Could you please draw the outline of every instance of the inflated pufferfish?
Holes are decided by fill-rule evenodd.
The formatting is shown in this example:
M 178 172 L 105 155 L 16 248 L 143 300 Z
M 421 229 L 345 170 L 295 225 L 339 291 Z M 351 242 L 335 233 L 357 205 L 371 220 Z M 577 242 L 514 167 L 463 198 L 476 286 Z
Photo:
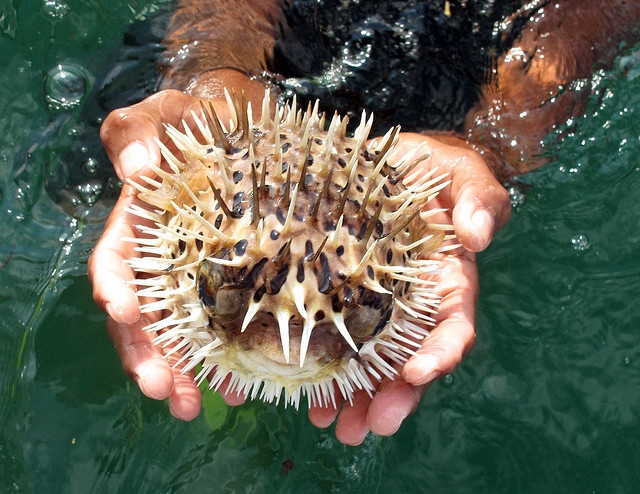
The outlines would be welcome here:
M 325 116 L 318 113 L 318 104 L 304 112 L 293 103 L 278 107 L 271 118 L 269 92 L 265 95 L 260 123 L 253 123 L 250 105 L 226 94 L 232 119 L 228 132 L 211 107 L 193 115 L 200 138 L 186 125 L 183 133 L 168 125 L 166 131 L 183 157 L 179 159 L 160 143 L 166 165 L 155 170 L 159 178 L 136 184 L 145 207 L 135 206 L 130 210 L 146 221 L 138 227 L 142 237 L 133 239 L 141 256 L 128 261 L 138 275 L 138 296 L 157 299 L 140 307 L 143 312 L 163 311 L 164 317 L 146 328 L 158 334 L 155 341 L 167 354 L 178 352 L 184 372 L 202 365 L 196 380 L 208 379 L 213 389 L 229 378 L 229 390 L 277 403 L 284 393 L 284 403 L 298 406 L 303 394 L 311 405 L 336 406 L 336 388 L 349 401 L 357 388 L 372 392 L 375 380 L 398 375 L 392 363 L 405 363 L 426 335 L 438 302 L 433 290 L 438 264 L 426 256 L 444 248 L 450 226 L 431 224 L 426 219 L 439 211 L 424 211 L 424 207 L 446 184 L 444 177 L 429 173 L 407 187 L 402 180 L 426 156 L 417 149 L 393 166 L 385 161 L 397 142 L 398 127 L 367 148 L 366 142 L 373 119 L 364 115 L 352 138 L 346 135 L 347 118 L 335 115 L 325 131 Z

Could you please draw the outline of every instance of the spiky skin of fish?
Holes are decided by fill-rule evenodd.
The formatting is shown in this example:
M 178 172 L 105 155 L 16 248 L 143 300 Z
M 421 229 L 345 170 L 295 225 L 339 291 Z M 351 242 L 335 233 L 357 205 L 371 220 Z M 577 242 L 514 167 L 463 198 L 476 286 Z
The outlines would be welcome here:
M 438 301 L 433 291 L 438 264 L 427 257 L 443 248 L 447 227 L 428 221 L 437 211 L 426 211 L 425 206 L 446 184 L 444 177 L 433 172 L 405 184 L 403 180 L 426 156 L 419 148 L 392 164 L 386 163 L 398 140 L 398 127 L 367 146 L 372 120 L 365 115 L 352 137 L 346 134 L 347 119 L 335 115 L 328 126 L 316 107 L 301 111 L 293 103 L 277 107 L 273 118 L 266 92 L 260 122 L 252 122 L 251 111 L 243 101 L 227 96 L 232 119 L 228 130 L 219 121 L 212 107 L 203 105 L 201 115 L 194 114 L 195 127 L 182 132 L 168 125 L 167 133 L 177 148 L 179 159 L 161 144 L 165 165 L 155 170 L 159 177 L 134 184 L 144 205 L 130 209 L 143 220 L 135 240 L 140 255 L 129 262 L 138 273 L 138 296 L 153 300 L 141 306 L 144 312 L 162 311 L 163 317 L 146 329 L 157 334 L 155 341 L 167 354 L 176 353 L 184 372 L 201 366 L 197 380 L 208 378 L 213 389 L 228 379 L 229 389 L 256 398 L 298 406 L 303 394 L 311 405 L 336 406 L 336 391 L 349 401 L 357 388 L 372 393 L 375 381 L 398 374 L 393 363 L 403 364 L 427 335 Z

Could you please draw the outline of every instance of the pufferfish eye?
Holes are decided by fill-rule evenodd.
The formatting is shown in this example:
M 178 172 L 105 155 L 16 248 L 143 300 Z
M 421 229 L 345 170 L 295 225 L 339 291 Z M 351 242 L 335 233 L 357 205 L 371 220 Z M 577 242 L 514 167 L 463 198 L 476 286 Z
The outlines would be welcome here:
M 393 299 L 391 295 L 378 293 L 361 287 L 358 296 L 357 303 L 348 308 L 345 319 L 345 323 L 356 343 L 363 343 L 379 333 L 387 324 L 391 316 L 393 308 Z
M 233 267 L 221 265 L 210 260 L 206 259 L 199 265 L 197 276 L 198 295 L 203 307 L 209 316 L 223 322 L 229 322 L 242 316 L 246 310 L 246 295 L 239 284 L 241 277 L 238 269 Z

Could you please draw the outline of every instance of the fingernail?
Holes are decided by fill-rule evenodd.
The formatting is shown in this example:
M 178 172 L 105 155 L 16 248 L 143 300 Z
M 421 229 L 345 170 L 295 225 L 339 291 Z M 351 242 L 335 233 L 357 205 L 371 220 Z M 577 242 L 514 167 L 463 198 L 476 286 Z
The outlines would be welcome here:
M 437 379 L 442 376 L 442 371 L 439 369 L 440 365 L 440 359 L 431 354 L 420 355 L 421 354 L 412 358 L 406 365 L 404 371 L 404 376 L 407 381 L 414 385 L 422 385 L 427 384 Z
M 136 142 L 127 146 L 121 153 L 119 157 L 120 163 L 120 176 L 125 178 L 133 176 L 143 168 L 149 164 L 149 153 L 146 147 L 140 142 Z
M 161 356 L 153 357 L 137 366 L 133 375 L 134 380 L 144 395 L 152 399 L 161 400 L 168 398 L 173 390 L 173 376 L 169 367 Z
M 471 220 L 475 228 L 478 241 L 478 250 L 484 250 L 488 245 L 493 233 L 494 225 L 493 218 L 487 210 L 483 209 L 478 209 L 472 214 Z
M 421 384 L 427 384 L 432 382 L 438 379 L 442 376 L 442 372 L 437 370 L 435 370 L 425 376 Z

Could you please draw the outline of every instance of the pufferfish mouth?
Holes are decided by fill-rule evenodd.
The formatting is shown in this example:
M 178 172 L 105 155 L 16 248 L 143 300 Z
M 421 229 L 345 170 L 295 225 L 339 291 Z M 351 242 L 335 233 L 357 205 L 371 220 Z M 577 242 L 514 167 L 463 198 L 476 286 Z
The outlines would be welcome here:
M 302 359 L 303 320 L 296 316 L 289 321 L 289 355 L 284 354 L 278 323 L 273 314 L 266 312 L 259 312 L 241 333 L 238 327 L 235 331 L 231 331 L 227 328 L 222 328 L 228 337 L 230 344 L 236 345 L 241 352 L 254 352 L 277 365 L 284 366 L 304 367 L 305 363 Z M 342 339 L 336 327 L 331 324 L 318 324 L 314 329 L 305 345 L 307 348 L 305 358 L 308 364 L 312 362 L 321 367 L 329 364 L 337 359 L 347 356 L 353 356 L 356 352 Z
M 325 366 L 336 360 L 355 357 L 364 343 L 373 337 L 387 325 L 392 312 L 393 299 L 391 294 L 374 292 L 361 286 L 353 290 L 345 290 L 347 283 L 342 286 L 342 290 L 331 290 L 319 295 L 327 299 L 325 305 L 340 313 L 345 306 L 344 326 L 349 329 L 346 336 L 324 310 L 317 310 L 312 317 L 313 325 L 311 330 L 304 330 L 310 325 L 298 314 L 283 313 L 276 308 L 256 310 L 262 297 L 277 297 L 288 279 L 288 269 L 283 272 L 283 263 L 264 258 L 250 268 L 246 266 L 240 269 L 224 266 L 208 260 L 203 261 L 198 270 L 197 281 L 199 298 L 210 319 L 209 324 L 228 345 L 235 345 L 239 352 L 255 352 L 277 364 L 304 367 L 306 359 L 310 359 L 319 367 Z M 275 274 L 271 279 L 266 275 L 270 272 Z M 337 295 L 342 292 L 342 299 Z
M 398 127 L 368 146 L 367 141 L 373 120 L 365 115 L 352 135 L 347 135 L 347 119 L 336 115 L 328 123 L 316 106 L 301 112 L 293 101 L 272 111 L 269 91 L 265 93 L 261 121 L 254 124 L 248 104 L 228 96 L 231 129 L 226 129 L 211 106 L 194 115 L 195 129 L 185 126 L 184 133 L 169 125 L 166 132 L 179 152 L 180 159 L 159 141 L 164 160 L 162 168 L 151 165 L 158 177 L 142 177 L 143 183 L 131 182 L 138 190 L 139 203 L 128 210 L 144 220 L 134 241 L 139 255 L 128 262 L 140 275 L 135 281 L 140 297 L 152 299 L 141 310 L 166 314 L 145 329 L 156 334 L 154 342 L 167 354 L 179 355 L 177 364 L 184 373 L 198 368 L 197 382 L 207 379 L 214 390 L 227 382 L 227 391 L 297 406 L 305 395 L 310 405 L 335 406 L 337 394 L 350 401 L 358 388 L 372 393 L 383 376 L 392 379 L 428 334 L 439 301 L 434 289 L 439 263 L 428 256 L 453 247 L 452 226 L 433 223 L 429 219 L 443 211 L 425 207 L 448 182 L 433 169 L 406 185 L 403 181 L 427 156 L 419 146 L 392 164 L 386 162 L 398 142 Z

